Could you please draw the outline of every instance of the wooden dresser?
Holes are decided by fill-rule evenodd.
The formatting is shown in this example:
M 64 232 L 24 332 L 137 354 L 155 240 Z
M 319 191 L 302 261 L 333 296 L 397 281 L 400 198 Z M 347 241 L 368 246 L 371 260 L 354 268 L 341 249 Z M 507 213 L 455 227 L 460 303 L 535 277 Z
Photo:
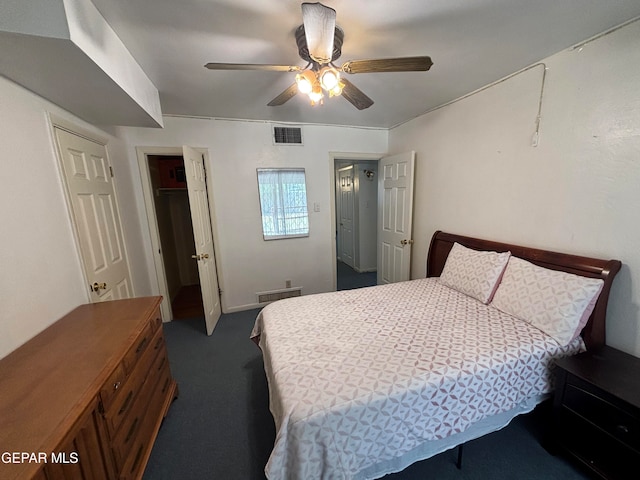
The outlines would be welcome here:
M 77 308 L 0 361 L 0 476 L 3 480 L 20 479 L 56 480 L 61 479 L 141 479 L 161 423 L 177 393 L 177 386 L 171 374 L 164 340 L 159 307 L 161 297 L 145 297 L 83 305 Z

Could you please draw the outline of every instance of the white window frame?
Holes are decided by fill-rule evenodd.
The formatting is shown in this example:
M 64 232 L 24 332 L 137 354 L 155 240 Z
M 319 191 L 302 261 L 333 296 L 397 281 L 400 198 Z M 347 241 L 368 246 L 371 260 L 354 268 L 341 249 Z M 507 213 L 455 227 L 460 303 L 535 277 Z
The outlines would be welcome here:
M 266 241 L 284 239 L 309 237 L 309 217 L 307 196 L 306 189 L 306 173 L 304 168 L 257 168 L 257 178 L 261 217 L 261 226 L 263 234 L 263 239 Z M 265 214 L 263 202 L 263 196 L 265 193 L 262 188 L 261 177 L 261 173 L 279 174 L 302 173 L 304 181 L 304 205 L 298 205 L 297 207 L 303 209 L 306 222 L 306 232 L 302 233 L 284 233 L 280 230 L 270 233 L 266 227 L 265 222 Z M 273 223 L 277 225 L 284 221 L 285 229 L 287 220 L 290 220 L 285 213 L 283 217 L 279 217 L 277 212 L 269 215 L 274 221 Z M 276 200 L 281 206 L 284 201 L 284 197 L 280 194 Z M 282 193 L 282 184 L 279 179 L 278 184 L 279 185 L 278 192 Z

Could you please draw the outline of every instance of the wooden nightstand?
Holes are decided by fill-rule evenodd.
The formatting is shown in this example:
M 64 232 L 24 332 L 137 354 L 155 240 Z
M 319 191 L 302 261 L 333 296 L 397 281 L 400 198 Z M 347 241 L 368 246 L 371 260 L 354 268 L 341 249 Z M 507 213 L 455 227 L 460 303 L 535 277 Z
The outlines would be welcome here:
M 557 362 L 556 377 L 556 389 L 553 406 L 552 444 L 587 467 L 599 477 L 607 479 L 623 479 L 636 478 L 640 461 L 640 359 L 607 346 L 601 349 L 562 359 Z

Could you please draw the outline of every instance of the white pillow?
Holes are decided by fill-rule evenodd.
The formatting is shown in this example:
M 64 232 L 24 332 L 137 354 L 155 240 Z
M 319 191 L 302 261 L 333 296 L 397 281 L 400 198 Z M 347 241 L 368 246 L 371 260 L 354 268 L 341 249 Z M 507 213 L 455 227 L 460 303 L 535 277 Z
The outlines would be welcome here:
M 440 282 L 447 286 L 472 297 L 486 304 L 490 301 L 493 295 L 510 256 L 510 252 L 499 253 L 490 251 L 476 251 L 455 242 L 446 260 L 440 279 Z
M 491 305 L 504 312 L 530 323 L 558 341 L 563 346 L 569 343 L 578 336 L 585 325 L 594 307 L 604 283 L 602 279 L 596 279 L 543 268 L 516 257 L 511 257 L 492 301 Z

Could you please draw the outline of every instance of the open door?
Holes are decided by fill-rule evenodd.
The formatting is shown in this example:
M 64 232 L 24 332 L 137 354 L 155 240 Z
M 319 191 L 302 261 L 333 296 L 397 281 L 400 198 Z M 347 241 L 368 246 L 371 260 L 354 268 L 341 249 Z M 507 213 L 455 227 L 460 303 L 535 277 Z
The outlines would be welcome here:
M 378 214 L 378 273 L 377 284 L 393 283 L 410 279 L 411 250 L 413 242 L 411 238 L 412 230 L 413 196 L 415 159 L 415 151 L 404 153 L 382 158 L 379 163 Z
M 191 212 L 196 250 L 191 258 L 197 261 L 204 308 L 207 334 L 211 335 L 221 314 L 220 298 L 215 259 L 211 221 L 206 183 L 206 178 L 203 155 L 189 146 L 183 146 L 183 152 L 188 194 Z

